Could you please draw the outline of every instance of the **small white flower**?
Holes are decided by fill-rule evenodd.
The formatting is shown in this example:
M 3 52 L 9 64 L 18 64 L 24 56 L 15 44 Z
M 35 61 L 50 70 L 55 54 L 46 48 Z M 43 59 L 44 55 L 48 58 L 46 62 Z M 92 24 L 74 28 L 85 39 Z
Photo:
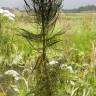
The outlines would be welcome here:
M 55 60 L 49 62 L 50 65 L 58 64 L 58 61 L 53 61 Z
M 72 73 L 74 73 L 72 66 L 67 66 L 67 69 Z
M 9 20 L 14 21 L 15 19 L 15 15 L 9 11 L 7 10 L 0 9 L 0 15 L 1 13 L 3 17 L 7 17 Z
M 5 13 L 9 14 L 10 12 L 8 10 L 4 10 L 4 14 Z
M 15 19 L 11 16 L 9 15 L 11 14 L 3 14 L 3 16 L 8 18 L 9 20 L 14 21 Z
M 21 78 L 17 76 L 15 78 L 16 82 L 17 81 Z
M 6 75 L 10 75 L 14 77 L 18 77 L 19 75 L 19 73 L 14 70 L 9 70 L 4 73 Z
M 0 9 L 0 14 L 1 14 L 5 11 L 3 9 Z
M 15 18 L 15 15 L 11 13 L 10 12 L 10 16 L 14 18 Z
M 15 18 L 15 15 L 9 11 L 8 10 L 4 10 L 4 14 L 8 14 L 10 16 Z
M 9 19 L 10 15 L 8 14 L 3 14 L 4 17 L 8 17 Z

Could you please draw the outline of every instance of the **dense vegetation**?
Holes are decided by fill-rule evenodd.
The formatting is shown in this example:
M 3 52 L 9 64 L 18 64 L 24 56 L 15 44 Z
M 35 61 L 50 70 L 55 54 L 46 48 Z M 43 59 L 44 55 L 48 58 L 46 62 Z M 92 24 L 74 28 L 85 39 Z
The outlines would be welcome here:
M 56 24 L 55 29 L 52 34 L 57 34 L 57 32 L 64 32 L 64 34 L 60 34 L 58 39 L 58 37 L 54 38 L 57 40 L 60 39 L 61 41 L 57 44 L 48 49 L 47 54 L 49 63 L 47 67 L 49 68 L 51 73 L 50 73 L 54 80 L 54 82 L 50 84 L 57 84 L 53 87 L 56 89 L 51 91 L 55 91 L 55 96 L 96 96 L 96 60 L 95 62 L 96 56 L 96 50 L 95 46 L 96 40 L 96 13 L 59 13 L 61 14 Z M 39 55 L 37 50 L 38 46 L 42 46 L 39 43 L 31 42 L 21 36 L 22 32 L 26 31 L 24 29 L 28 30 L 28 32 L 32 32 L 36 33 L 38 29 L 40 32 L 40 30 L 33 22 L 34 17 L 30 16 L 25 12 L 22 12 L 16 11 L 14 12 L 15 16 L 11 14 L 11 18 L 7 16 L 2 16 L 0 12 L 0 17 L 2 17 L 2 19 L 0 19 L 0 96 L 34 96 L 34 94 L 38 90 L 38 86 L 37 85 L 37 90 L 35 86 L 37 78 L 35 76 L 39 77 L 38 76 L 40 70 L 35 70 L 39 72 L 33 72 L 34 66 L 38 58 L 38 55 L 39 57 L 41 53 L 40 51 Z M 41 85 L 40 87 L 46 87 Z M 41 96 L 45 95 L 45 92 L 43 95 L 39 95 Z M 42 76 L 38 78 L 40 79 Z M 41 84 L 44 83 L 43 81 Z

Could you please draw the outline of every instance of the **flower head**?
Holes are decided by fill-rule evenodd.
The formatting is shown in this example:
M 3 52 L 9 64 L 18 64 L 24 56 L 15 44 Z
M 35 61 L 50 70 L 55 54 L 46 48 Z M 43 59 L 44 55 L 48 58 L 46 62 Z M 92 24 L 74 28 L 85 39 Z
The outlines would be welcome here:
M 50 61 L 49 64 L 51 65 L 58 64 L 58 61 L 52 60 L 54 61 Z
M 5 75 L 12 75 L 14 77 L 19 75 L 19 73 L 14 70 L 9 70 L 5 72 Z
M 1 14 L 5 11 L 3 9 L 0 9 L 0 14 Z
M 14 21 L 15 19 L 15 15 L 9 11 L 7 10 L 0 9 L 0 13 L 3 17 L 7 17 L 8 19 L 9 20 Z
M 15 18 L 15 15 L 9 11 L 8 10 L 4 10 L 4 14 L 8 14 L 10 16 Z

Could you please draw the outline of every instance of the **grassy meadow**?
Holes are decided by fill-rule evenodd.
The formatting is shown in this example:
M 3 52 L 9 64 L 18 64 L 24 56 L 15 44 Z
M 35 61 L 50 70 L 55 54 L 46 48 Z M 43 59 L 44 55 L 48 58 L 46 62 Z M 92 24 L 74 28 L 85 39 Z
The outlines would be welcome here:
M 62 41 L 60 42 L 48 50 L 47 52 L 50 61 L 54 60 L 59 62 L 60 67 L 58 79 L 60 79 L 57 84 L 57 95 L 55 96 L 96 96 L 96 13 L 86 12 L 83 12 L 79 13 L 61 13 L 55 26 L 55 30 L 54 30 L 53 34 L 59 31 L 65 32 L 59 37 Z M 34 75 L 34 74 L 31 73 L 32 68 L 33 69 L 35 61 L 36 60 L 38 56 L 37 51 L 34 50 L 40 45 L 38 43 L 37 46 L 34 42 L 30 44 L 31 43 L 20 35 L 22 31 L 21 29 L 25 29 L 29 31 L 30 32 L 35 32 L 39 31 L 39 30 L 35 23 L 33 19 L 35 17 L 30 16 L 25 12 L 21 12 L 17 11 L 13 13 L 16 15 L 14 23 L 4 19 L 0 23 L 0 27 L 1 25 L 0 32 L 1 32 L 0 37 L 0 88 L 0 96 L 27 96 L 26 94 L 31 90 L 29 89 L 33 90 L 32 92 L 34 92 L 34 83 L 35 83 L 33 79 Z M 12 82 L 12 78 L 9 77 L 1 79 L 1 75 L 5 73 L 8 70 L 14 70 L 19 73 L 21 79 L 17 82 Z M 8 94 L 8 90 L 12 90 L 10 89 L 14 90 L 14 95 L 6 95 Z M 54 65 L 49 65 L 53 68 L 54 68 L 59 64 L 52 64 Z M 30 96 L 34 96 L 34 94 L 30 94 L 32 95 L 27 95 Z M 5 82 L 8 81 L 7 83 Z

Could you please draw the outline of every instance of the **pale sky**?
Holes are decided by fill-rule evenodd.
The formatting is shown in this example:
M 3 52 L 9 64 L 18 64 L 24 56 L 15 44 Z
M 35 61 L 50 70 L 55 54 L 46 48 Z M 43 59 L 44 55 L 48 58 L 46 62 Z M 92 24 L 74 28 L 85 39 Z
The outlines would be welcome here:
M 64 0 L 64 5 L 63 3 L 64 9 L 70 9 L 77 8 L 81 6 L 88 5 L 94 5 L 92 4 L 96 5 L 96 0 Z M 24 5 L 24 1 L 22 0 L 0 0 L 0 7 L 15 7 L 22 8 Z

